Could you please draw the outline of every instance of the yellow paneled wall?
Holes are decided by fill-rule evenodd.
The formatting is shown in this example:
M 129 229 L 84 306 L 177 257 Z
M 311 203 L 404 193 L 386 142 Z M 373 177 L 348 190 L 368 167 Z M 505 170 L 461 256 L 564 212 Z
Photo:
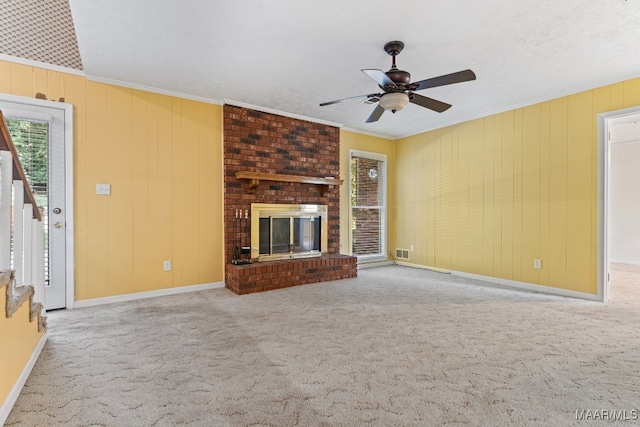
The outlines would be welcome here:
M 74 105 L 75 277 L 76 299 L 80 300 L 174 287 L 223 281 L 222 190 L 222 110 L 219 106 L 89 81 L 84 77 L 0 61 L 0 92 L 33 98 L 38 91 L 55 100 L 64 97 L 66 102 Z M 97 196 L 95 189 L 97 183 L 111 183 L 111 196 Z M 163 272 L 163 260 L 172 261 L 172 271 Z
M 4 403 L 30 357 L 43 333 L 38 331 L 38 321 L 29 322 L 29 302 L 24 303 L 11 318 L 6 318 L 5 314 L 6 294 L 6 289 L 1 286 L 0 294 L 0 406 Z
M 349 168 L 350 162 L 349 151 L 353 149 L 372 153 L 383 154 L 387 156 L 387 231 L 387 252 L 391 252 L 395 246 L 394 223 L 394 209 L 392 209 L 395 197 L 395 146 L 392 140 L 341 130 L 340 135 L 340 178 L 344 181 L 340 191 L 340 241 L 341 245 L 340 252 L 344 254 L 351 254 L 350 200 L 349 193 Z
M 415 246 L 410 263 L 554 287 L 593 294 L 597 294 L 597 114 L 640 104 L 640 79 L 635 79 L 456 125 L 396 141 L 396 161 L 395 236 L 398 247 Z M 542 269 L 533 269 L 533 259 L 542 259 Z

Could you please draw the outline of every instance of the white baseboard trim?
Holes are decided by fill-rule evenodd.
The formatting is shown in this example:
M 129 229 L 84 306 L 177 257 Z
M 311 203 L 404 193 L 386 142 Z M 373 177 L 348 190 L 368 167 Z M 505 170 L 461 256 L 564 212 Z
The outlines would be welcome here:
M 359 270 L 360 269 L 364 269 L 378 267 L 391 265 L 395 265 L 393 261 L 385 260 L 387 261 L 380 261 L 362 262 L 358 262 L 357 266 Z
M 47 334 L 45 331 L 42 335 L 21 373 L 6 399 L 0 408 L 0 426 L 3 426 L 23 388 L 47 341 Z
M 508 287 L 518 289 L 537 292 L 547 294 L 574 298 L 601 302 L 602 298 L 598 295 L 568 290 L 547 286 L 493 277 L 451 270 L 447 270 L 434 267 L 425 266 L 401 262 L 396 262 L 398 265 L 435 271 L 443 273 L 448 273 L 453 275 L 487 282 L 497 284 Z
M 610 259 L 611 264 L 612 263 L 616 263 L 632 265 L 640 265 L 640 261 L 638 260 L 626 260 Z
M 452 271 L 451 274 L 462 277 L 489 282 L 513 288 L 537 292 L 547 294 L 593 301 L 602 301 L 601 297 L 597 295 L 547 286 L 533 284 L 488 276 L 478 275 L 464 272 Z
M 449 270 L 435 267 L 419 265 L 401 261 L 394 262 L 398 265 L 414 268 L 429 270 L 441 273 L 450 274 L 451 274 L 451 271 Z
M 131 301 L 169 295 L 221 288 L 225 287 L 225 282 L 215 282 L 213 283 L 195 285 L 164 289 L 128 294 L 114 296 L 75 301 L 74 304 L 74 308 L 78 308 L 89 307 L 107 304 Z

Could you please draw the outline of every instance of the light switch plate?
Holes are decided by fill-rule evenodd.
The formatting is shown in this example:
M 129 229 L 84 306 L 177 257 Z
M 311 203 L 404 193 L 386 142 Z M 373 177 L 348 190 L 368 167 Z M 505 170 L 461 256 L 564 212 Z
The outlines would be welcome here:
M 103 184 L 99 183 L 97 184 L 96 185 L 96 194 L 99 195 L 110 195 L 110 184 Z

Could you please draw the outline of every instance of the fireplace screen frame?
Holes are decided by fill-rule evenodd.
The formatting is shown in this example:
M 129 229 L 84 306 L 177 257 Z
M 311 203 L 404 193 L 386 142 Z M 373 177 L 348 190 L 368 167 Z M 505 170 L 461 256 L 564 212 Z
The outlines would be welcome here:
M 328 241 L 328 208 L 326 205 L 304 204 L 276 204 L 254 203 L 251 206 L 251 259 L 258 262 L 287 259 L 318 257 L 327 253 Z M 290 224 L 294 224 L 294 219 L 316 218 L 320 218 L 320 249 L 301 252 L 294 252 L 292 247 L 289 252 L 281 253 L 260 254 L 260 234 L 259 230 L 261 218 L 290 219 Z M 293 225 L 290 226 L 293 233 Z M 292 233 L 289 239 L 293 239 Z

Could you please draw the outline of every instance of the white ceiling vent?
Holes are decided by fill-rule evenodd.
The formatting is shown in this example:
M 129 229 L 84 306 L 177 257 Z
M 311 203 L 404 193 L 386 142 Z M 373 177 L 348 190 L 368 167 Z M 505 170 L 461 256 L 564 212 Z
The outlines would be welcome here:
M 395 258 L 398 259 L 404 259 L 409 260 L 409 250 L 405 249 L 395 249 Z

